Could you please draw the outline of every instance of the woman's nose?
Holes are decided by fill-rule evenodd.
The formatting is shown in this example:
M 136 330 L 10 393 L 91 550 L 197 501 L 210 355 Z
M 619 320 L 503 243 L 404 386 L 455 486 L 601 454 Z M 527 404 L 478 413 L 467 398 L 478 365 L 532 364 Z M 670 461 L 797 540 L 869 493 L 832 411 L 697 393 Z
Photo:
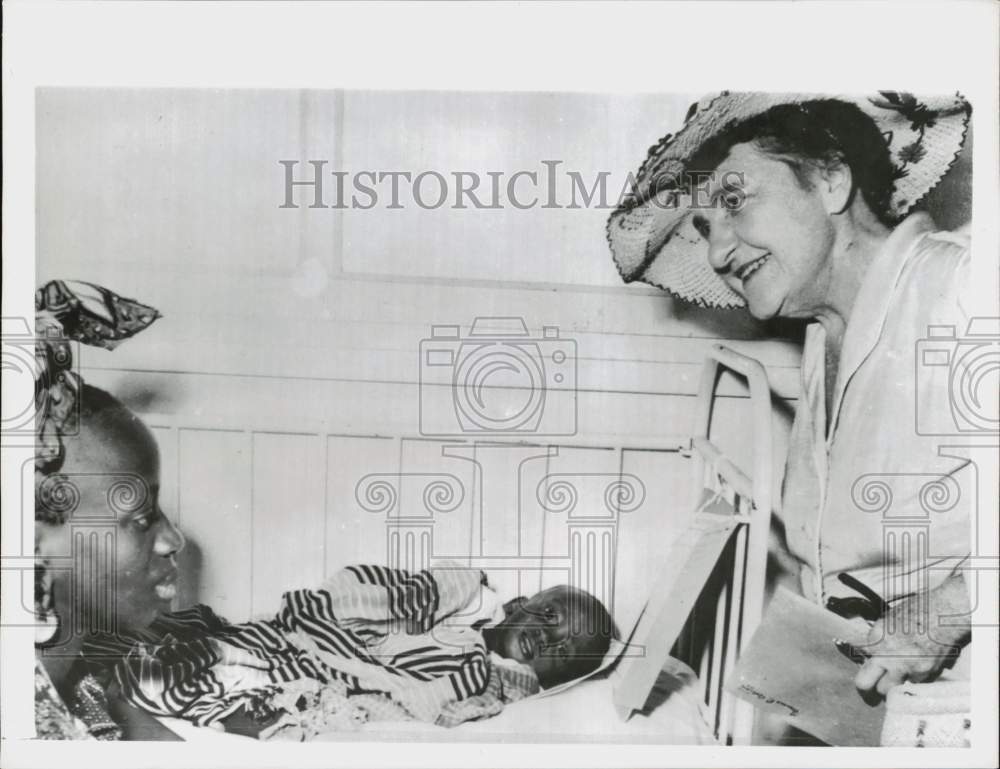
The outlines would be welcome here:
M 169 556 L 177 553 L 181 551 L 185 544 L 185 539 L 181 531 L 167 518 L 164 515 L 161 519 L 162 523 L 157 534 L 156 540 L 154 544 L 154 550 L 158 555 L 165 556 Z
M 711 267 L 722 276 L 730 271 L 733 257 L 738 241 L 732 228 L 723 216 L 713 216 L 710 221 L 707 237 L 708 245 L 708 260 Z

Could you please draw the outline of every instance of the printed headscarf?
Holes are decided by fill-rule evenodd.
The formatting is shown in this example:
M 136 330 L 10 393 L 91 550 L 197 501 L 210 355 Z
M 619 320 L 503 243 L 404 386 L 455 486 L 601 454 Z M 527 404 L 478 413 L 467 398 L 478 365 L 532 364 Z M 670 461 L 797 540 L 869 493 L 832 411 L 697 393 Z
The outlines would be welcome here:
M 36 429 L 35 474 L 37 483 L 59 470 L 64 460 L 64 436 L 76 434 L 79 429 L 80 395 L 83 385 L 81 377 L 73 368 L 73 347 L 76 342 L 112 350 L 121 342 L 146 328 L 161 316 L 157 310 L 134 300 L 123 298 L 106 288 L 82 281 L 52 280 L 38 289 L 35 296 L 36 326 L 35 356 L 36 360 L 35 399 Z

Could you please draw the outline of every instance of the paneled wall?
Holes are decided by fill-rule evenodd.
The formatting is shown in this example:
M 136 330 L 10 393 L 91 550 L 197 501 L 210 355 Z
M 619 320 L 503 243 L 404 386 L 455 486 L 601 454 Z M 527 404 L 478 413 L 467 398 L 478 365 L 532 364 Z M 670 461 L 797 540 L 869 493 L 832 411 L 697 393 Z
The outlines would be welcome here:
M 389 559 L 397 542 L 416 562 L 429 554 L 485 567 L 508 595 L 578 578 L 614 605 L 620 623 L 628 626 L 646 596 L 650 575 L 690 506 L 690 462 L 676 450 L 676 437 L 690 434 L 693 403 L 704 351 L 719 339 L 766 362 L 776 389 L 779 427 L 796 390 L 797 344 L 772 338 L 742 313 L 716 314 L 687 307 L 648 287 L 622 287 L 602 236 L 607 209 L 456 210 L 283 208 L 283 159 L 325 158 L 332 169 L 544 172 L 547 159 L 590 178 L 606 169 L 619 182 L 658 137 L 681 119 L 690 99 L 684 96 L 380 93 L 264 91 L 38 91 L 38 279 L 72 277 L 98 282 L 158 307 L 165 317 L 115 351 L 81 350 L 80 362 L 85 379 L 118 394 L 154 427 L 163 460 L 163 506 L 188 535 L 180 602 L 204 601 L 234 620 L 272 611 L 284 589 L 314 584 L 347 562 Z M 489 433 L 469 433 L 449 439 L 425 435 L 428 401 L 450 408 L 451 390 L 429 381 L 421 346 L 436 326 L 451 325 L 466 339 L 474 319 L 497 316 L 522 318 L 530 336 L 551 351 L 545 328 L 555 328 L 568 360 L 564 382 L 549 381 L 550 394 L 575 407 L 558 417 L 560 438 L 518 434 L 519 444 L 491 445 Z M 727 378 L 716 424 L 719 440 L 748 468 L 751 443 L 740 385 Z M 485 401 L 518 403 L 523 384 L 503 381 L 484 390 Z M 642 496 L 617 498 L 607 488 L 621 478 Z M 784 453 L 780 428 L 774 453 Z

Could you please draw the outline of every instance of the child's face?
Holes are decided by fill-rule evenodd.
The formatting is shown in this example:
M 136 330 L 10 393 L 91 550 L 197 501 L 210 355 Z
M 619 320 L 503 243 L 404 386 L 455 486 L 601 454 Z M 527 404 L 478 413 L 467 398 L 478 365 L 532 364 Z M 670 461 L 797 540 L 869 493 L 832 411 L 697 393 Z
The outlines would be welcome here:
M 589 609 L 590 598 L 567 586 L 559 586 L 541 592 L 515 606 L 514 610 L 495 629 L 495 643 L 490 644 L 499 655 L 530 665 L 538 676 L 540 685 L 546 688 L 582 675 L 594 668 L 598 658 L 602 657 L 599 621 Z

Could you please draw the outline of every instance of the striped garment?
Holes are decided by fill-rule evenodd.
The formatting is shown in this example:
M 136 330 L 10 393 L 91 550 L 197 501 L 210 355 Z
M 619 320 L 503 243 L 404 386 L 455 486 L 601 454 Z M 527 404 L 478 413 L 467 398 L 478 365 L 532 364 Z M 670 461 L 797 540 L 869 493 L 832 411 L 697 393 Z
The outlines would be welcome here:
M 371 720 L 416 719 L 448 726 L 498 713 L 504 704 L 539 691 L 537 678 L 527 666 L 492 665 L 481 633 L 483 601 L 494 595 L 480 571 L 456 566 L 413 573 L 376 566 L 348 566 L 317 589 L 286 592 L 276 617 L 232 626 L 204 605 L 159 617 L 147 631 L 126 637 L 100 636 L 87 641 L 84 656 L 94 667 L 111 666 L 127 701 L 157 715 L 185 718 L 199 725 L 211 725 L 242 710 L 271 721 L 290 714 L 289 700 L 305 711 L 321 698 L 330 716 L 326 726 L 350 728 L 349 724 Z M 306 738 L 322 727 L 322 723 L 306 731 Z M 289 697 L 297 691 L 309 696 Z

